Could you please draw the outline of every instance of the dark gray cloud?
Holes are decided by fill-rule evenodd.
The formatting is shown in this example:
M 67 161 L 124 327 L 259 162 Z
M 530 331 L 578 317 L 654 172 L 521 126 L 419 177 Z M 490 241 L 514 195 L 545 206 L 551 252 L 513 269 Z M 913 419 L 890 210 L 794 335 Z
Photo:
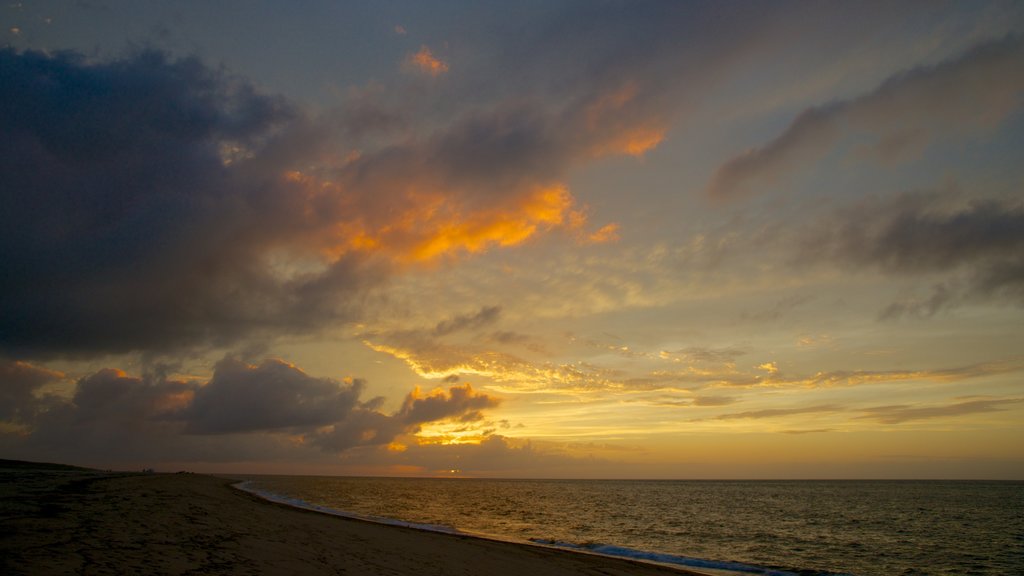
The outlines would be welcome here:
M 464 422 L 481 420 L 483 409 L 494 407 L 500 403 L 499 399 L 475 391 L 469 384 L 450 387 L 447 393 L 439 389 L 425 396 L 417 389 L 407 395 L 400 410 L 391 416 L 376 411 L 362 408 L 354 410 L 346 419 L 307 435 L 308 442 L 325 450 L 339 452 L 358 447 L 369 447 L 387 445 L 396 439 L 399 435 L 417 432 L 422 424 L 433 421 L 454 420 Z
M 265 264 L 269 252 L 297 244 L 309 228 L 323 225 L 312 220 L 298 190 L 280 175 L 317 141 L 300 117 L 282 100 L 259 94 L 248 84 L 207 68 L 195 59 L 173 60 L 153 51 L 105 63 L 93 63 L 74 53 L 46 54 L 0 50 L 0 85 L 1 173 L 0 256 L 7 270 L 0 280 L 0 349 L 12 354 L 119 352 L 227 342 L 261 329 L 297 330 L 345 314 L 345 301 L 370 274 L 364 274 L 356 258 L 338 258 L 318 274 L 278 275 Z
M 832 150 L 839 139 L 862 130 L 876 139 L 862 151 L 878 160 L 891 161 L 918 155 L 935 137 L 997 127 L 1001 120 L 1021 106 L 1021 95 L 1024 90 L 1024 72 L 1019 64 L 1024 55 L 1024 40 L 1016 35 L 979 44 L 961 55 L 934 66 L 918 67 L 892 76 L 874 90 L 854 99 L 828 103 L 806 109 L 775 139 L 732 158 L 717 169 L 707 189 L 707 194 L 718 200 L 728 201 L 769 189 L 780 179 L 823 157 Z
M 0 444 L 8 453 L 75 461 L 117 462 L 155 456 L 162 460 L 237 461 L 251 459 L 317 458 L 324 452 L 340 452 L 354 447 L 387 444 L 402 434 L 415 433 L 422 424 L 439 420 L 474 421 L 482 417 L 481 411 L 498 405 L 499 400 L 464 385 L 424 395 L 417 390 L 410 392 L 399 411 L 391 415 L 380 412 L 381 398 L 361 400 L 364 384 L 357 380 L 346 382 L 309 376 L 297 367 L 272 358 L 254 366 L 227 357 L 217 364 L 212 378 L 207 383 L 170 379 L 157 372 L 139 378 L 114 369 L 104 369 L 78 380 L 72 397 L 38 396 L 38 387 L 63 375 L 20 363 L 7 363 L 0 367 L 3 389 L 12 404 L 4 403 L 3 420 L 21 426 L 19 433 L 0 433 Z
M 40 400 L 37 396 L 37 391 L 46 384 L 58 381 L 64 377 L 62 373 L 33 365 L 23 362 L 0 359 L 0 421 L 9 421 L 17 423 L 24 423 L 31 422 L 40 404 Z
M 416 393 L 407 396 L 398 415 L 406 422 L 410 424 L 417 424 L 449 418 L 455 416 L 464 421 L 480 420 L 482 409 L 495 407 L 500 403 L 497 399 L 474 391 L 470 384 L 450 387 L 447 394 L 439 390 L 435 393 L 424 396 Z
M 879 320 L 895 320 L 905 316 L 916 317 L 930 317 L 945 309 L 953 308 L 964 301 L 964 297 L 961 286 L 943 282 L 932 286 L 927 297 L 910 297 L 891 303 L 879 312 Z
M 896 208 L 892 213 L 863 214 L 838 231 L 833 241 L 822 246 L 832 256 L 853 264 L 878 266 L 889 272 L 926 272 L 951 269 L 965 264 L 1007 259 L 1014 260 L 1024 249 L 1024 206 L 993 201 L 978 201 L 959 209 L 942 211 L 931 208 L 923 198 L 920 203 Z
M 399 435 L 410 429 L 400 418 L 365 409 L 356 409 L 346 419 L 321 428 L 306 435 L 305 441 L 323 451 L 338 453 L 359 447 L 387 445 Z
M 458 315 L 450 319 L 439 322 L 435 327 L 433 331 L 433 336 L 444 336 L 458 331 L 475 329 L 492 324 L 498 320 L 501 312 L 501 307 L 497 306 L 484 306 L 477 312 L 473 314 L 463 315 Z
M 316 378 L 309 376 L 296 367 L 279 360 L 267 360 L 257 366 L 252 366 L 231 358 L 226 358 L 218 363 L 213 377 L 207 384 L 195 390 L 195 397 L 183 415 L 188 422 L 187 433 L 212 434 L 299 429 L 307 429 L 344 420 L 353 410 L 361 405 L 359 399 L 366 385 L 359 379 L 346 384 L 325 378 Z
M 798 247 L 799 263 L 824 262 L 855 269 L 874 268 L 892 275 L 941 275 L 942 279 L 933 283 L 927 296 L 909 298 L 891 303 L 879 313 L 884 320 L 906 315 L 928 316 L 973 300 L 1004 300 L 1021 304 L 1024 300 L 1024 208 L 1019 202 L 983 200 L 948 207 L 953 199 L 941 194 L 916 194 L 878 201 L 869 201 L 825 219 L 822 226 L 805 234 Z
M 36 457 L 62 461 L 89 462 L 102 465 L 128 459 L 140 459 L 145 462 L 155 459 L 173 459 L 187 454 L 199 460 L 217 460 L 224 457 L 210 446 L 180 436 L 183 425 L 178 418 L 178 413 L 190 399 L 195 384 L 180 381 L 134 377 L 113 369 L 105 369 L 78 380 L 72 398 L 50 398 L 47 406 L 38 410 L 22 435 L 0 435 L 0 442 L 6 452 L 13 454 L 30 454 Z M 244 459 L 255 454 L 252 448 L 239 443 L 232 447 L 235 457 Z

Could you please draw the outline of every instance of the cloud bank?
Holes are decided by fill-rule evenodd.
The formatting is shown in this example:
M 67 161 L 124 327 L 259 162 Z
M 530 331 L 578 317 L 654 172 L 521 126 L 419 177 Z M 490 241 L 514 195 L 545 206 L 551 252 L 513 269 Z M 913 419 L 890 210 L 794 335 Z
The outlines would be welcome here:
M 46 54 L 0 50 L 0 69 L 6 80 L 2 87 L 0 171 L 6 179 L 0 194 L 5 209 L 0 216 L 0 256 L 10 271 L 0 279 L 0 349 L 13 354 L 118 352 L 228 342 L 260 329 L 295 330 L 317 324 L 317 318 L 343 318 L 351 314 L 346 304 L 372 277 L 354 256 L 326 262 L 317 274 L 277 274 L 266 262 L 271 253 L 301 242 L 311 222 L 299 191 L 278 175 L 308 149 L 292 140 L 303 130 L 296 112 L 280 99 L 258 94 L 250 85 L 207 68 L 195 59 L 172 61 L 154 51 L 107 63 L 91 63 L 75 53 Z
M 407 395 L 399 411 L 389 414 L 379 411 L 383 398 L 362 399 L 365 383 L 359 380 L 342 381 L 312 377 L 293 365 L 271 358 L 255 366 L 227 357 L 217 364 L 213 376 L 206 382 L 172 379 L 156 374 L 137 377 L 116 369 L 103 369 L 78 380 L 70 397 L 40 393 L 43 384 L 62 379 L 63 375 L 21 362 L 0 363 L 5 402 L 1 420 L 13 426 L 13 432 L 0 433 L 0 443 L 8 453 L 25 453 L 53 459 L 79 461 L 90 458 L 103 461 L 136 460 L 157 452 L 161 458 L 200 461 L 235 461 L 255 456 L 270 459 L 315 458 L 319 452 L 339 453 L 354 447 L 385 446 L 399 436 L 416 433 L 423 424 L 449 420 L 459 422 L 481 420 L 484 411 L 498 406 L 501 400 L 473 389 L 468 383 L 424 393 L 417 388 Z
M 562 182 L 570 166 L 609 154 L 640 155 L 661 141 L 664 119 L 648 109 L 636 83 L 595 92 L 554 111 L 533 101 L 500 102 L 461 114 L 439 128 L 395 131 L 407 118 L 384 107 L 367 117 L 365 97 L 352 98 L 352 109 L 312 119 L 281 98 L 265 95 L 241 79 L 208 68 L 195 58 L 175 60 L 152 50 L 108 62 L 93 62 L 74 52 L 48 54 L 0 50 L 0 70 L 7 79 L 2 88 L 0 170 L 6 176 L 0 197 L 6 208 L 0 218 L 0 256 L 10 271 L 0 281 L 0 351 L 16 357 L 177 349 L 192 346 L 226 346 L 252 336 L 303 333 L 358 317 L 366 294 L 403 268 L 521 244 L 550 230 L 564 229 L 579 242 L 614 241 L 614 225 L 588 232 L 586 212 Z M 365 150 L 350 147 L 360 142 L 375 142 Z
M 645 102 L 645 89 L 634 81 L 582 93 L 555 109 L 527 99 L 500 101 L 459 114 L 448 123 L 406 128 L 407 117 L 356 96 L 351 108 L 311 119 L 292 104 L 194 58 L 174 59 L 154 50 L 96 62 L 74 52 L 46 53 L 0 49 L 0 88 L 1 172 L 0 255 L 10 273 L 0 278 L 0 357 L 42 359 L 136 352 L 172 353 L 236 345 L 247 340 L 313 332 L 360 317 L 367 295 L 404 269 L 523 243 L 546 232 L 562 228 L 576 242 L 612 241 L 614 225 L 588 232 L 586 212 L 562 182 L 571 166 L 609 154 L 641 155 L 662 140 L 665 117 Z M 58 460 L 145 458 L 209 460 L 288 457 L 293 450 L 338 453 L 358 447 L 383 446 L 436 420 L 476 421 L 498 401 L 464 384 L 441 391 L 411 393 L 394 415 L 380 412 L 381 399 L 363 400 L 364 382 L 312 378 L 295 367 L 273 359 L 254 366 L 229 357 L 219 362 L 207 383 L 105 369 L 75 381 L 71 397 L 46 393 L 46 384 L 64 382 L 62 373 L 4 358 L 2 420 L 19 433 L 3 438 L 8 448 Z M 494 324 L 501 308 L 488 307 L 438 323 L 426 336 L 437 338 Z

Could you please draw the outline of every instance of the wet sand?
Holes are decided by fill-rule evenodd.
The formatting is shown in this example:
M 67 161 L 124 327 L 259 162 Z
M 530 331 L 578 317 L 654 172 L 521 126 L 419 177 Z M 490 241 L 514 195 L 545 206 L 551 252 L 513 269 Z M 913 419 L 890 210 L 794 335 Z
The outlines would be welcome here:
M 0 469 L 0 574 L 19 575 L 187 574 L 376 575 L 424 575 L 561 576 L 571 574 L 677 576 L 694 572 L 562 550 L 412 529 L 337 517 L 271 503 L 230 487 L 234 480 L 195 474 L 108 474 L 77 470 Z

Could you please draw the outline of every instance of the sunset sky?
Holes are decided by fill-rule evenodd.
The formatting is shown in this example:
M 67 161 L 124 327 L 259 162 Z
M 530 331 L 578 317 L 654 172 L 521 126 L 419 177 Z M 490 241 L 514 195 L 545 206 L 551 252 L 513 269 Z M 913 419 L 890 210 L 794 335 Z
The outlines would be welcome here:
M 474 2 L 20 1 L 0 10 L 0 457 L 118 468 L 316 474 L 661 478 L 1024 478 L 1024 2 Z

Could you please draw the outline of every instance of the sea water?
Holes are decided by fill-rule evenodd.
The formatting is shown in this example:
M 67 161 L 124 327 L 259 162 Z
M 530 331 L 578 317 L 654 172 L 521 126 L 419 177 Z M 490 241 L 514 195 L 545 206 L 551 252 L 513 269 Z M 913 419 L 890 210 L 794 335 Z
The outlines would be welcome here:
M 851 574 L 858 576 L 921 575 L 1024 575 L 1024 482 L 942 481 L 643 481 L 440 479 L 263 476 L 249 478 L 244 488 L 277 500 L 330 512 L 436 530 L 484 535 L 517 541 L 526 541 L 698 568 L 724 569 L 760 575 Z

